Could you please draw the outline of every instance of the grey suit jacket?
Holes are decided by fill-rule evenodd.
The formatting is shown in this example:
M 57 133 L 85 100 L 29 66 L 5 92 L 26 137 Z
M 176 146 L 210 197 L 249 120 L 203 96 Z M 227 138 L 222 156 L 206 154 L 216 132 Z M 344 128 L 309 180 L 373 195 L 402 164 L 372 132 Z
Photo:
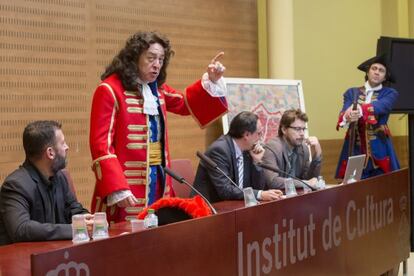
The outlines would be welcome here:
M 202 193 L 209 201 L 214 202 L 225 200 L 239 200 L 243 199 L 243 192 L 236 187 L 222 174 L 201 161 L 198 167 L 194 183 L 194 187 Z M 227 135 L 223 135 L 212 144 L 208 149 L 205 154 L 215 162 L 221 170 L 223 170 L 237 185 L 238 181 L 238 171 L 234 145 L 231 137 Z M 249 153 L 244 151 L 244 172 L 243 187 L 252 187 L 256 197 L 259 190 L 264 190 L 265 184 L 263 170 L 255 165 Z M 192 191 L 191 196 L 196 195 Z
M 279 137 L 275 137 L 268 142 L 265 146 L 265 152 L 262 161 L 263 163 L 279 169 L 287 173 L 290 169 L 290 164 L 288 156 L 288 146 L 283 138 Z M 303 180 L 307 180 L 320 175 L 321 164 L 320 160 L 315 160 L 309 161 L 309 148 L 303 144 L 298 148 L 297 168 L 301 168 L 299 172 L 297 172 L 298 178 Z M 266 186 L 270 189 L 284 189 L 284 180 L 289 176 L 279 174 L 265 169 Z M 302 187 L 302 184 L 298 181 L 294 179 L 295 186 Z
M 6 178 L 0 192 L 0 245 L 14 242 L 68 239 L 72 239 L 71 220 L 73 214 L 88 213 L 76 199 L 70 189 L 66 178 L 60 170 L 56 175 L 49 186 L 45 184 L 36 168 L 27 161 L 21 166 Z

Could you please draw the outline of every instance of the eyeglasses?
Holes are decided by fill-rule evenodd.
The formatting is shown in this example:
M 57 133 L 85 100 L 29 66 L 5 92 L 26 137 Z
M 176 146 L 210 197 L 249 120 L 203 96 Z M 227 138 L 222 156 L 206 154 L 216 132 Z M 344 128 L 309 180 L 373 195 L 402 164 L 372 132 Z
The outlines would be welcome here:
M 305 127 L 296 127 L 291 126 L 287 127 L 290 128 L 296 131 L 297 132 L 303 131 L 303 132 L 307 130 L 307 128 Z

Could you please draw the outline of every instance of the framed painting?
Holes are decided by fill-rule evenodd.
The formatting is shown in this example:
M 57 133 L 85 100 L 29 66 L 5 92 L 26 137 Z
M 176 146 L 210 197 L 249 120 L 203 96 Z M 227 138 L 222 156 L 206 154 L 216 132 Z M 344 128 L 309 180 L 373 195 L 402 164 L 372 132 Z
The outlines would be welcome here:
M 228 132 L 230 122 L 240 111 L 251 111 L 258 115 L 264 128 L 264 133 L 263 142 L 266 142 L 277 135 L 280 119 L 285 110 L 295 108 L 299 108 L 305 113 L 305 106 L 301 80 L 295 80 L 262 79 L 242 78 L 226 78 L 227 90 L 228 94 L 227 97 L 229 108 L 228 114 L 222 118 L 224 134 Z

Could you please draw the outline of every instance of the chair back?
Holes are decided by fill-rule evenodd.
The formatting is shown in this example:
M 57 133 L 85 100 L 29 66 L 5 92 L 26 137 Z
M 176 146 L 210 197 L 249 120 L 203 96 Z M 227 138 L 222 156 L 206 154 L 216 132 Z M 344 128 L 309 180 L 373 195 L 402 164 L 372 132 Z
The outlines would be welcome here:
M 183 178 L 192 186 L 195 178 L 195 174 L 192 167 L 191 161 L 188 159 L 175 159 L 171 160 L 171 170 L 176 173 Z M 185 198 L 189 198 L 191 190 L 187 185 L 179 183 L 179 182 L 173 179 L 172 178 L 172 182 L 173 188 L 177 197 Z

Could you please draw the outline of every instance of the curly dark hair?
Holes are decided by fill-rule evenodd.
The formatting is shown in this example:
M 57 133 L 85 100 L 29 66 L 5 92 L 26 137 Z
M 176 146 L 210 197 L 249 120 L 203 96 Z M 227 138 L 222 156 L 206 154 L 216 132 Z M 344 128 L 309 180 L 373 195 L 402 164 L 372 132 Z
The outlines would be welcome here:
M 137 65 L 140 55 L 154 43 L 159 43 L 164 48 L 165 54 L 162 68 L 160 69 L 160 73 L 157 79 L 158 86 L 161 86 L 166 80 L 167 74 L 166 70 L 168 66 L 170 59 L 174 52 L 171 48 L 170 41 L 163 35 L 156 32 L 137 32 L 127 40 L 124 48 L 120 50 L 117 56 L 114 57 L 110 65 L 107 66 L 105 71 L 101 76 L 101 80 L 103 80 L 112 74 L 116 73 L 120 78 L 125 89 L 135 91 L 137 90 L 137 84 L 136 80 L 138 76 L 138 67 Z

